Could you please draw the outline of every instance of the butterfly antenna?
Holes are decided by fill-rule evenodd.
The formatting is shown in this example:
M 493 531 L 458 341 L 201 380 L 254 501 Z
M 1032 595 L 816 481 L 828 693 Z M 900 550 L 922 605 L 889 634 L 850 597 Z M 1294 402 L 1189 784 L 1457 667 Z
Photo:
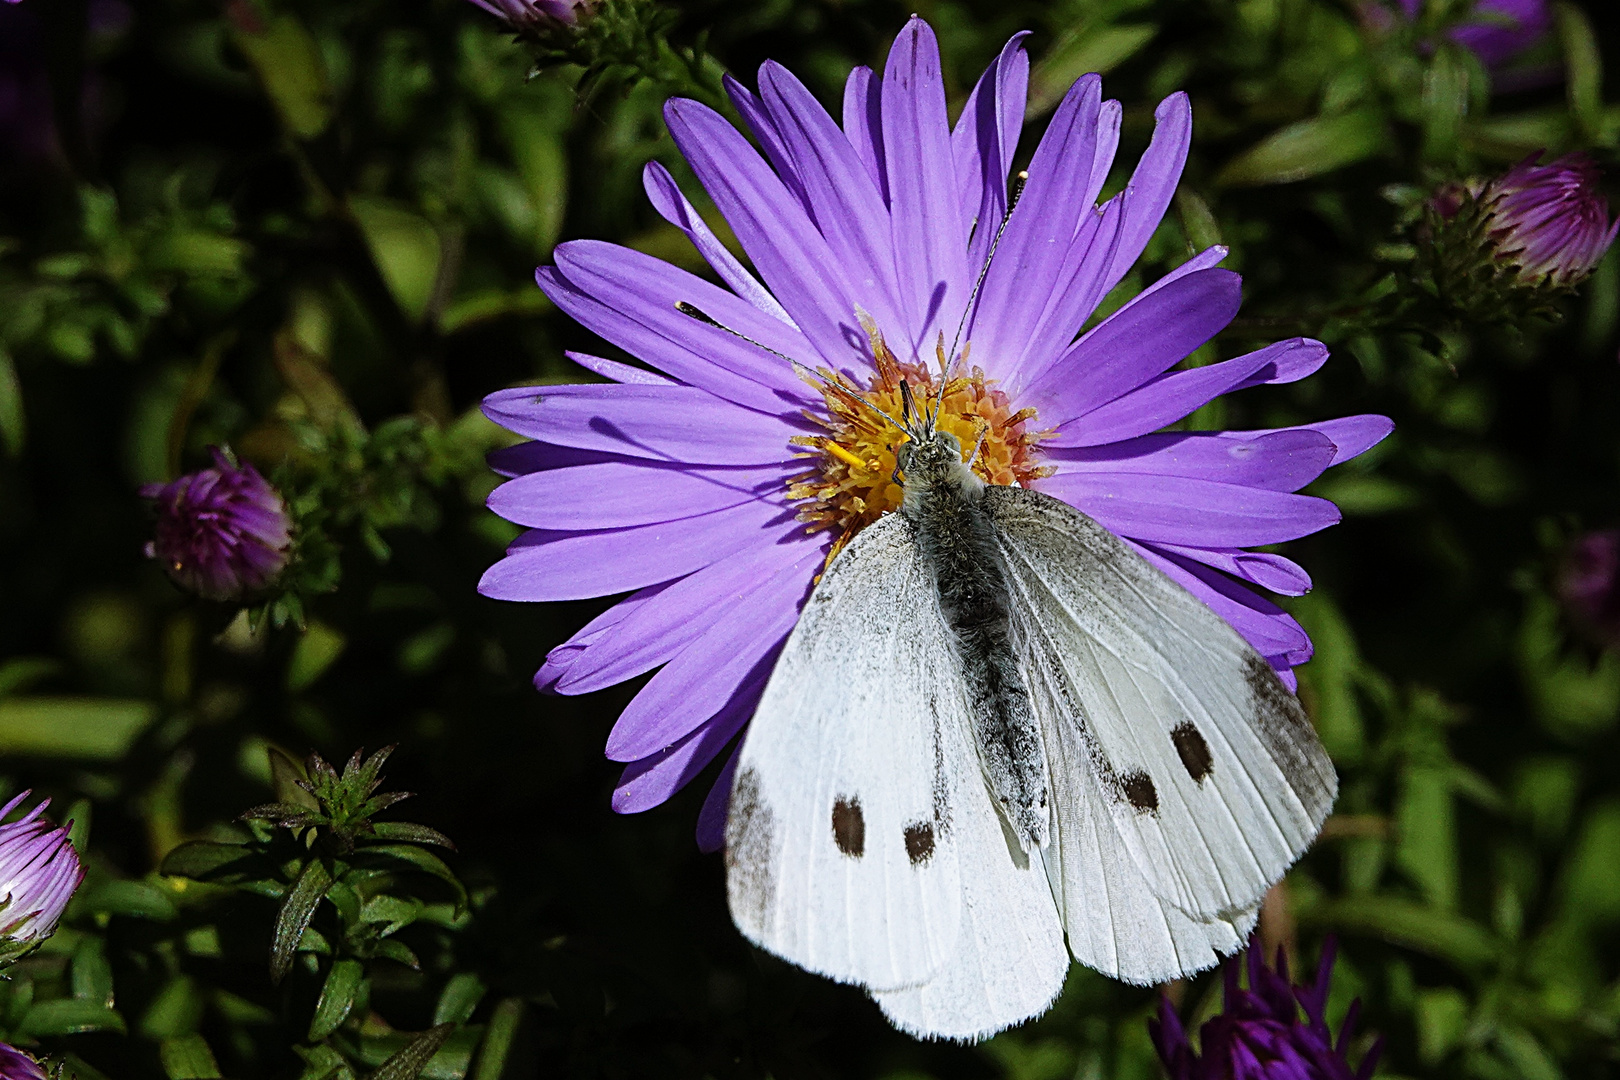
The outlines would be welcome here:
M 1008 205 L 987 253 L 986 258 L 966 304 L 948 355 L 954 359 L 966 322 L 985 281 L 994 257 L 1029 177 L 1027 170 L 1018 172 L 1012 185 Z
M 797 376 L 808 382 L 839 395 L 851 403 L 865 407 L 902 431 L 907 429 L 893 417 L 853 391 L 837 382 L 826 378 L 806 365 L 727 326 L 688 302 L 679 300 L 674 306 L 678 312 L 706 325 L 716 328 L 760 349 L 788 362 Z

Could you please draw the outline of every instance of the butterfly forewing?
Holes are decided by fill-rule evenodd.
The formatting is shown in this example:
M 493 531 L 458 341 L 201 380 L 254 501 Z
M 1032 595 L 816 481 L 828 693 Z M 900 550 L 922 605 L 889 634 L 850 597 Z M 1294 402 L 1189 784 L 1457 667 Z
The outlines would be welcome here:
M 932 587 L 925 579 L 905 520 L 891 515 L 868 527 L 829 565 L 783 649 L 742 745 L 727 824 L 728 899 L 735 923 L 752 942 L 809 970 L 878 990 L 922 984 L 941 970 L 957 949 L 962 902 L 956 786 L 962 781 L 949 768 L 961 756 L 946 725 L 959 725 L 966 711 L 964 692 Z
M 1198 921 L 1241 921 L 1316 835 L 1337 791 L 1334 770 L 1302 711 L 1262 658 L 1220 617 L 1089 518 L 1056 499 L 1019 488 L 989 488 L 985 493 L 1014 595 L 1015 635 L 1023 641 L 1024 664 L 1051 668 L 1048 690 L 1048 754 L 1056 745 L 1067 760 L 1051 762 L 1054 774 L 1085 768 L 1123 851 L 1128 852 L 1151 892 Z M 1055 797 L 1059 831 L 1085 832 L 1098 826 L 1079 819 L 1086 793 Z

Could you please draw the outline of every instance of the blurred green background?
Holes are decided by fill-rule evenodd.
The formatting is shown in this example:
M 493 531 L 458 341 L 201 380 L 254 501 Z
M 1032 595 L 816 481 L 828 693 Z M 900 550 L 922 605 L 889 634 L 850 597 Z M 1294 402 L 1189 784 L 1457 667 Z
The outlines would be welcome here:
M 564 238 L 612 239 L 702 271 L 694 251 L 645 204 L 640 168 L 658 158 L 699 197 L 659 118 L 671 93 L 717 99 L 718 75 L 781 60 L 832 104 L 852 64 L 877 64 L 913 9 L 938 29 L 954 108 L 1011 32 L 1029 28 L 1034 80 L 1023 160 L 1071 79 L 1097 69 L 1125 112 L 1115 191 L 1146 143 L 1158 99 L 1182 88 L 1194 98 L 1194 150 L 1172 213 L 1111 305 L 1214 241 L 1245 276 L 1245 312 L 1194 364 L 1299 332 L 1324 338 L 1335 356 L 1303 384 L 1251 390 L 1200 410 L 1193 427 L 1268 427 L 1371 411 L 1397 419 L 1391 440 L 1311 488 L 1344 508 L 1344 524 L 1289 547 L 1318 587 L 1289 606 L 1317 641 L 1301 691 L 1343 777 L 1337 817 L 1287 882 L 1267 930 L 1309 962 L 1326 931 L 1342 939 L 1332 1016 L 1357 995 L 1387 1044 L 1382 1076 L 1544 1080 L 1620 1075 L 1620 659 L 1574 625 L 1555 598 L 1563 552 L 1581 531 L 1620 524 L 1620 254 L 1549 318 L 1464 324 L 1389 301 L 1410 285 L 1416 208 L 1439 182 L 1499 172 L 1531 152 L 1583 149 L 1613 167 L 1620 133 L 1620 8 L 1607 0 L 1552 4 L 1553 27 L 1505 78 L 1442 36 L 1468 5 L 1430 2 L 1419 25 L 1371 17 L 1353 0 L 717 0 L 607 4 L 599 34 L 553 55 L 464 0 L 27 0 L 0 10 L 0 783 L 46 793 L 75 826 L 91 872 L 60 934 L 0 988 L 0 1036 L 62 1055 L 81 1078 L 365 1076 L 419 1032 L 454 1023 L 423 1076 L 1146 1078 L 1160 1075 L 1143 1026 L 1156 997 L 1077 968 L 1052 1014 L 978 1048 L 918 1044 L 890 1029 L 866 998 L 751 951 L 729 924 L 719 857 L 698 854 L 691 835 L 709 775 L 654 812 L 615 817 L 603 739 L 634 684 L 576 699 L 538 696 L 528 682 L 546 652 L 609 602 L 524 606 L 480 599 L 475 583 L 515 531 L 485 511 L 486 453 L 509 439 L 475 411 L 483 394 L 517 382 L 581 380 L 562 350 L 605 348 L 543 300 L 531 273 Z M 157 868 L 184 840 L 247 838 L 235 815 L 273 796 L 270 748 L 337 761 L 395 742 L 388 783 L 420 794 L 400 812 L 452 836 L 467 907 L 433 874 L 395 875 L 365 912 L 322 906 L 287 979 L 267 977 L 278 890 L 201 884 Z M 283 485 L 305 521 L 307 562 L 257 633 L 238 609 L 187 599 L 142 552 L 152 518 L 136 487 L 206 465 L 206 446 L 226 443 Z M 1217 975 L 1178 988 L 1187 1010 L 1216 1008 Z M 346 979 L 351 1010 L 320 1005 Z

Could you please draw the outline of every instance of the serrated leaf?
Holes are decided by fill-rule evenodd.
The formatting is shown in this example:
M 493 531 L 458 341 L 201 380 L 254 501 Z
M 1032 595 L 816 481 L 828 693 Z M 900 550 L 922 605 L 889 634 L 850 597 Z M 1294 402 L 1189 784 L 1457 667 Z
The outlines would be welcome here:
M 170 1080 L 215 1080 L 222 1075 L 213 1054 L 205 1039 L 201 1035 L 192 1034 L 163 1040 L 160 1046 L 160 1055 L 164 1070 Z
M 332 883 L 332 877 L 322 860 L 315 858 L 307 863 L 278 911 L 270 962 L 271 981 L 279 983 L 289 971 L 299 943 L 320 901 Z
M 405 1047 L 387 1060 L 372 1075 L 370 1080 L 414 1080 L 458 1026 L 449 1022 L 435 1026 L 417 1036 Z
M 103 1031 L 125 1034 L 127 1030 L 123 1017 L 116 1011 L 94 1002 L 68 998 L 37 1002 L 30 1007 L 18 1026 L 19 1034 L 31 1037 L 44 1037 Z
M 403 822 L 381 822 L 372 824 L 372 836 L 381 840 L 437 845 L 452 850 L 456 850 L 455 845 L 448 837 L 434 829 L 418 824 Z
M 308 1032 L 308 1041 L 319 1042 L 332 1034 L 348 1016 L 364 981 L 364 969 L 360 960 L 342 959 L 334 962 L 323 985 Z
M 1229 162 L 1218 175 L 1217 182 L 1229 186 L 1253 186 L 1294 182 L 1322 175 L 1373 156 L 1386 144 L 1386 127 L 1381 111 L 1371 108 L 1361 108 L 1349 112 L 1304 120 L 1281 129 Z

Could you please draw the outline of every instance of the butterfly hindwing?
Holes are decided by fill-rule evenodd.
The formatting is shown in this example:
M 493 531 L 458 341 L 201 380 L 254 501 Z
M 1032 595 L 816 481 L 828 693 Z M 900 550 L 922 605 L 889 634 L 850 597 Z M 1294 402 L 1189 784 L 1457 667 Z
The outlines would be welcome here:
M 1059 500 L 1025 489 L 992 487 L 985 494 L 1012 588 L 1016 638 L 1021 638 L 1025 667 L 1049 667 L 1047 723 L 1062 729 L 1046 739 L 1070 759 L 1052 771 L 1087 769 L 1099 799 L 1054 793 L 1058 830 L 1083 835 L 1098 824 L 1079 820 L 1074 808 L 1101 802 L 1121 848 L 1130 855 L 1151 893 L 1199 922 L 1240 922 L 1315 837 L 1337 794 L 1333 767 L 1300 707 L 1261 657 L 1220 617 L 1089 518 Z
M 962 906 L 956 797 L 964 779 L 983 787 L 976 770 L 959 776 L 958 734 L 946 728 L 965 716 L 964 692 L 931 584 L 917 558 L 909 524 L 893 514 L 869 526 L 832 560 L 784 647 L 743 742 L 727 824 L 728 899 L 736 925 L 757 945 L 815 973 L 881 990 L 922 984 L 942 970 L 957 950 Z

